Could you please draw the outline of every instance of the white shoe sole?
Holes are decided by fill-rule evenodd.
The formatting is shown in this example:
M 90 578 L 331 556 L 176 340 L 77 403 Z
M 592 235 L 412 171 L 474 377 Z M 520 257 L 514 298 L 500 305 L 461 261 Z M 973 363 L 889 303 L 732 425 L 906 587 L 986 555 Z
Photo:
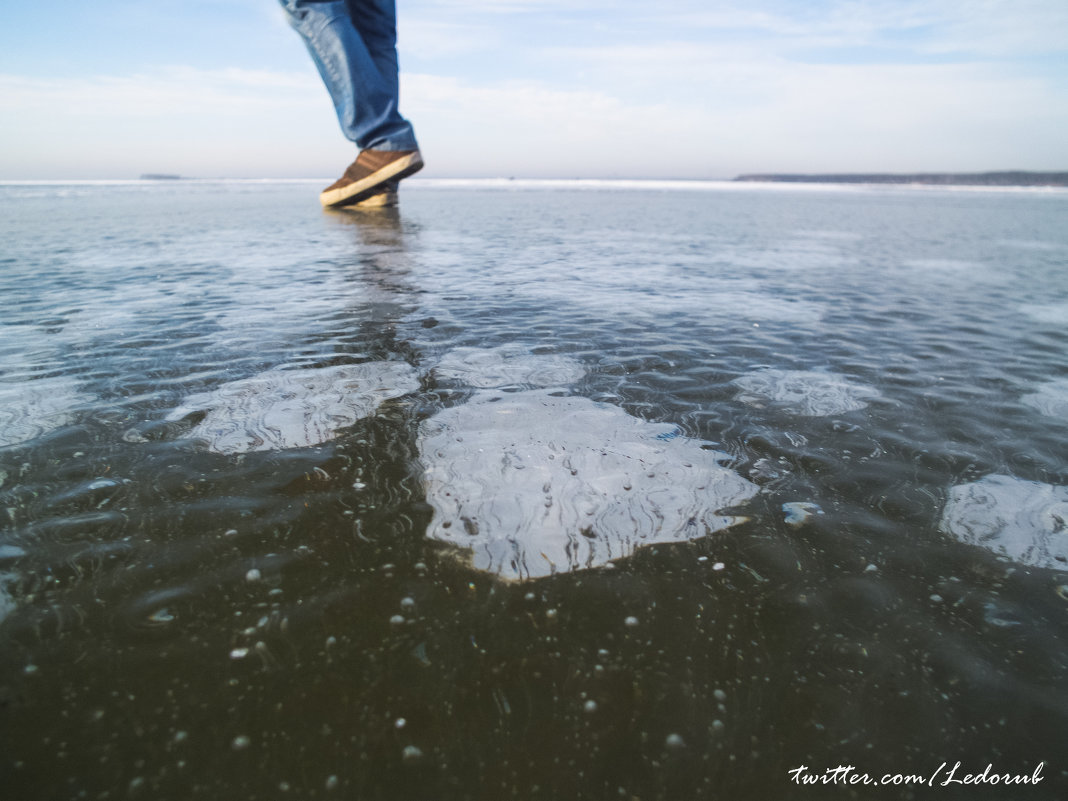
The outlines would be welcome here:
M 320 196 L 321 204 L 325 207 L 334 207 L 355 204 L 369 197 L 385 182 L 391 180 L 399 180 L 419 170 L 424 165 L 420 153 L 416 151 L 407 156 L 397 159 L 376 172 L 361 180 L 337 189 L 324 191 Z
M 341 208 L 366 209 L 394 207 L 398 205 L 398 194 L 396 190 L 387 190 L 370 195 L 362 200 L 341 207 Z

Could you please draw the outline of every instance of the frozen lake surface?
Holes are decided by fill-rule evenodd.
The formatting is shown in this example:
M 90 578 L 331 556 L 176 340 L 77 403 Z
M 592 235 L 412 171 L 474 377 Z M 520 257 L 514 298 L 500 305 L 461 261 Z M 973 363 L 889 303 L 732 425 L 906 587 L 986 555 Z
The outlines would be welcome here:
M 807 798 L 788 771 L 854 765 L 861 774 L 933 774 L 942 762 L 1029 776 L 1044 761 L 1042 784 L 1017 790 L 1026 799 L 1065 798 L 1068 784 L 1068 192 L 621 182 L 408 181 L 399 211 L 322 212 L 313 182 L 0 183 L 0 500 L 0 782 L 18 798 L 703 799 Z M 891 785 L 857 798 L 905 797 Z

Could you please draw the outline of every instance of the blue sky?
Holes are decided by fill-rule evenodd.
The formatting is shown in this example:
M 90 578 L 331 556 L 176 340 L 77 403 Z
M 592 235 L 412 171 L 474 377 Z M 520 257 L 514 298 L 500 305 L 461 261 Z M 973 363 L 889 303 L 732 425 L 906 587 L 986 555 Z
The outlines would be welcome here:
M 891 171 L 1068 170 L 1068 4 L 1062 0 L 876 0 L 782 2 L 777 0 L 641 2 L 628 0 L 398 0 L 403 112 L 415 123 L 431 176 L 612 177 L 721 178 L 746 172 Z M 203 177 L 335 177 L 353 157 L 353 147 L 341 138 L 325 91 L 298 37 L 287 26 L 275 0 L 55 0 L 8 5 L 0 37 L 0 179 L 125 178 L 152 171 Z

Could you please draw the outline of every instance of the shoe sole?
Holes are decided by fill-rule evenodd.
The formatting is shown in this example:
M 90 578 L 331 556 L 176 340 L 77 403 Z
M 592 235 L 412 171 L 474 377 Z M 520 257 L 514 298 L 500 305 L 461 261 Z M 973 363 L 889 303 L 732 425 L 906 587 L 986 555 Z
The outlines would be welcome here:
M 370 209 L 377 208 L 386 208 L 398 205 L 398 194 L 396 189 L 372 194 L 359 201 L 341 206 L 340 208 Z
M 388 180 L 400 180 L 413 174 L 423 167 L 423 162 L 419 152 L 415 152 L 394 161 L 361 180 L 337 189 L 322 192 L 319 198 L 323 207 L 337 207 L 355 204 L 369 197 Z

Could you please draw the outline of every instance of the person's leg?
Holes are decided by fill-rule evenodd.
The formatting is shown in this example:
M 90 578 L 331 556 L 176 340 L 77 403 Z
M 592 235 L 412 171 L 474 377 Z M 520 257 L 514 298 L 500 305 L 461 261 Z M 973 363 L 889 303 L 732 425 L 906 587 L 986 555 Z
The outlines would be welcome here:
M 395 45 L 395 12 L 393 0 L 279 0 L 292 26 L 302 37 L 329 91 L 344 135 L 363 150 L 407 151 L 418 149 L 412 125 L 399 114 L 397 68 Z
M 395 0 L 346 0 L 351 21 L 365 44 L 383 82 L 388 85 L 393 97 L 399 98 L 399 67 L 396 46 L 397 41 Z
M 423 165 L 412 127 L 399 113 L 394 0 L 279 0 L 291 24 L 303 38 L 331 95 L 344 134 L 362 150 L 338 181 L 319 194 L 322 204 L 329 207 L 359 205 L 379 194 L 387 195 L 383 199 L 396 202 L 396 182 L 418 171 Z

